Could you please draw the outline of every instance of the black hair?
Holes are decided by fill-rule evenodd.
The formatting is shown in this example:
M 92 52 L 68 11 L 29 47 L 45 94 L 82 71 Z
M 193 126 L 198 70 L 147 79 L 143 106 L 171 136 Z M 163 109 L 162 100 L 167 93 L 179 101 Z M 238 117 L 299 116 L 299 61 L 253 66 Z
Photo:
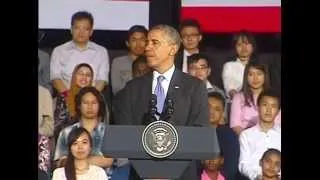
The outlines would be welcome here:
M 67 180 L 76 180 L 76 174 L 75 170 L 74 157 L 71 151 L 71 147 L 76 140 L 84 133 L 86 133 L 89 139 L 90 146 L 92 149 L 93 144 L 92 142 L 92 138 L 90 134 L 85 128 L 81 127 L 77 128 L 75 128 L 71 130 L 68 136 L 67 140 L 68 150 L 68 154 L 65 166 L 65 175 Z
M 224 108 L 225 104 L 225 99 L 221 93 L 217 92 L 211 92 L 209 93 L 208 94 L 208 98 L 215 98 L 221 101 L 223 106 L 224 109 L 225 107 Z
M 242 91 L 244 95 L 245 99 L 245 105 L 251 107 L 250 101 L 253 104 L 255 104 L 253 99 L 253 95 L 247 78 L 248 78 L 249 70 L 250 68 L 254 68 L 260 70 L 264 73 L 264 79 L 263 90 L 270 88 L 270 77 L 267 65 L 259 62 L 257 59 L 253 59 L 249 61 L 245 68 L 243 79 L 243 82 Z
M 272 154 L 276 154 L 276 155 L 280 156 L 281 159 L 281 151 L 277 150 L 279 149 L 270 148 L 266 150 L 263 154 L 261 160 L 262 161 L 268 156 Z
M 255 39 L 253 35 L 253 34 L 246 30 L 242 30 L 240 31 L 233 36 L 232 41 L 232 47 L 235 49 L 237 42 L 241 39 L 246 39 L 251 45 L 252 43 L 253 50 L 253 54 L 250 56 L 254 57 L 256 56 L 257 48 L 256 40 Z
M 267 89 L 261 92 L 259 96 L 258 95 L 257 104 L 259 106 L 261 102 L 263 97 L 267 96 L 272 97 L 277 99 L 279 106 L 279 110 L 281 107 L 281 93 L 278 91 L 274 89 L 271 88 Z
M 87 94 L 87 93 L 91 93 L 95 96 L 98 101 L 99 105 L 98 117 L 103 118 L 105 117 L 106 111 L 106 105 L 104 99 L 102 95 L 95 87 L 91 86 L 87 86 L 80 89 L 80 90 L 76 96 L 75 101 L 76 99 L 76 110 L 77 118 L 80 118 L 81 116 L 81 108 L 80 110 L 81 103 L 83 96 Z
M 137 65 L 142 64 L 147 64 L 147 60 L 145 55 L 141 55 L 137 57 L 135 61 L 133 61 L 132 66 L 132 70 L 136 68 Z
M 128 31 L 127 39 L 128 41 L 130 37 L 133 33 L 138 32 L 145 34 L 146 37 L 148 33 L 148 31 L 145 26 L 139 25 L 133 25 Z
M 187 19 L 183 20 L 180 24 L 179 29 L 180 33 L 185 27 L 193 27 L 197 28 L 200 34 L 201 34 L 201 28 L 199 22 L 195 19 Z
M 80 11 L 76 12 L 76 13 L 72 15 L 71 22 L 71 26 L 73 26 L 75 22 L 76 21 L 85 19 L 88 20 L 91 26 L 92 27 L 93 27 L 94 21 L 92 14 L 86 11 Z
M 205 54 L 201 53 L 197 53 L 193 54 L 187 57 L 187 62 L 188 66 L 192 64 L 193 63 L 197 63 L 200 59 L 204 59 L 206 62 L 209 68 L 210 66 L 209 60 L 208 58 Z

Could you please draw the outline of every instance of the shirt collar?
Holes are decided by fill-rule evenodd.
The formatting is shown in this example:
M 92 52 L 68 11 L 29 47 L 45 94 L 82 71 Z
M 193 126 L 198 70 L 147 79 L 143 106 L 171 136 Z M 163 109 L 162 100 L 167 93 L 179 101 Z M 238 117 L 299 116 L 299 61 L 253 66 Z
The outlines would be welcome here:
M 92 42 L 89 41 L 86 46 L 87 46 L 85 49 L 81 50 L 78 48 L 73 40 L 71 40 L 69 45 L 68 48 L 67 46 L 68 50 L 78 49 L 76 50 L 84 51 L 90 49 L 95 50 L 95 47 L 94 47 Z
M 267 131 L 267 133 L 271 131 L 274 131 L 279 133 L 281 131 L 281 127 L 275 123 L 274 122 L 274 126 L 270 129 Z M 259 121 L 258 122 L 254 127 L 260 132 L 262 132 L 261 129 L 261 127 Z
M 162 76 L 166 77 L 164 78 L 170 82 L 171 79 L 173 75 L 175 68 L 175 67 L 173 64 L 172 67 L 167 70 L 167 71 L 162 74 L 158 73 L 160 72 L 154 71 L 153 72 L 153 79 L 157 80 L 158 76 L 162 75 Z
M 209 89 L 213 89 L 213 85 L 207 80 L 206 84 L 206 88 Z
M 96 126 L 94 127 L 93 131 L 95 131 L 101 128 L 101 124 L 102 126 L 101 122 L 98 122 Z M 81 120 L 75 125 L 78 127 L 84 127 L 82 125 L 82 121 Z

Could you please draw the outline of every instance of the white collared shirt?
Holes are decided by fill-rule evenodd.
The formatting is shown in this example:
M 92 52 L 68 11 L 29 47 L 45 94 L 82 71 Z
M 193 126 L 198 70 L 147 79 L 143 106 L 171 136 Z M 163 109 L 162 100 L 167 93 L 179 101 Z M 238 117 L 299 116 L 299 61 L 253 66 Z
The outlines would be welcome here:
M 281 151 L 281 127 L 277 125 L 267 131 L 266 133 L 261 131 L 259 123 L 252 127 L 241 132 L 239 137 L 240 149 L 239 166 L 239 171 L 243 174 L 251 179 L 253 179 L 262 174 L 261 166 L 259 166 L 259 162 L 263 154 L 267 149 L 272 148 L 277 149 Z
M 189 52 L 184 49 L 183 52 L 183 58 L 182 71 L 186 73 L 188 73 L 188 65 L 187 60 L 189 55 L 190 57 L 191 54 Z
M 236 61 L 234 61 L 226 62 L 223 67 L 222 76 L 223 83 L 226 94 L 229 98 L 229 92 L 233 89 L 237 91 L 238 92 L 241 90 L 243 82 L 244 71 L 245 69 L 245 65 L 242 64 L 239 58 L 238 57 Z
M 155 88 L 157 84 L 157 80 L 158 76 L 162 75 L 163 76 L 166 78 L 161 82 L 162 87 L 164 88 L 165 96 L 166 97 L 170 83 L 171 80 L 175 69 L 175 67 L 173 64 L 172 67 L 168 69 L 165 73 L 161 74 L 156 71 L 153 71 L 153 76 L 152 89 L 152 93 L 155 94 Z
M 69 41 L 55 48 L 52 53 L 50 65 L 50 80 L 59 79 L 63 81 L 67 88 L 70 88 L 71 79 L 73 70 L 74 70 L 75 66 L 81 63 L 86 63 L 90 65 L 94 71 L 94 75 L 93 80 L 102 80 L 108 82 L 109 64 L 109 57 L 107 49 L 93 42 L 89 41 L 85 49 L 81 50 L 77 47 L 73 41 Z

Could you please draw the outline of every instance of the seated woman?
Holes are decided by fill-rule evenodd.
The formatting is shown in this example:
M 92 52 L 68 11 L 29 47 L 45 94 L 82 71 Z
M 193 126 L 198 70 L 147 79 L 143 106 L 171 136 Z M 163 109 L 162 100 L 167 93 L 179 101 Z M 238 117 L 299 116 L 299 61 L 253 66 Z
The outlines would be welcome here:
M 256 59 L 252 59 L 246 66 L 244 74 L 242 91 L 234 95 L 231 106 L 230 117 L 230 126 L 234 131 L 238 135 L 244 130 L 257 124 L 259 118 L 258 116 L 257 99 L 260 93 L 266 89 L 270 88 L 270 83 L 268 69 L 266 65 L 258 63 Z M 281 123 L 281 110 L 276 119 L 276 123 L 280 125 Z
M 108 178 L 104 170 L 100 167 L 89 163 L 89 156 L 93 146 L 92 139 L 90 133 L 84 128 L 80 127 L 72 130 L 71 131 L 68 136 L 68 153 L 66 163 L 64 167 L 58 168 L 54 170 L 52 180 L 107 180 Z
M 48 89 L 44 88 L 43 86 L 39 85 L 38 88 L 38 159 L 39 171 L 42 171 L 43 174 L 48 174 L 50 169 L 50 155 L 51 151 L 50 144 L 50 138 L 53 134 L 53 102 L 52 97 Z
M 61 129 L 73 122 L 76 118 L 75 97 L 81 88 L 88 86 L 92 86 L 93 78 L 94 75 L 92 67 L 89 64 L 83 63 L 76 66 L 72 74 L 71 86 L 67 94 L 61 94 L 57 96 L 55 112 L 54 111 L 55 133 L 55 137 L 56 139 Z
M 206 159 L 203 163 L 203 169 L 201 175 L 201 180 L 225 180 L 225 177 L 221 174 L 220 169 L 224 161 L 223 156 L 217 156 L 215 159 L 207 160 Z

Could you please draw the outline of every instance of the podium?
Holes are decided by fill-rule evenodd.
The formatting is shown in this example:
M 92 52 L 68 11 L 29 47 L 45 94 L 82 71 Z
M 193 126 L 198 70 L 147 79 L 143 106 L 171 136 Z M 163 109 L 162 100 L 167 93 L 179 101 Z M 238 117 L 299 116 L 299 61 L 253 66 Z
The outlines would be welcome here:
M 217 138 L 215 127 L 201 127 L 179 126 L 175 126 L 179 139 L 178 145 L 174 153 L 167 158 L 159 159 L 152 157 L 144 150 L 142 140 L 142 134 L 146 126 L 116 125 L 108 125 L 105 130 L 103 143 L 102 144 L 102 154 L 117 158 L 128 158 L 134 168 L 141 178 L 153 179 L 158 178 L 175 179 L 179 178 L 192 160 L 199 160 L 212 159 L 217 156 L 218 156 L 220 151 Z

